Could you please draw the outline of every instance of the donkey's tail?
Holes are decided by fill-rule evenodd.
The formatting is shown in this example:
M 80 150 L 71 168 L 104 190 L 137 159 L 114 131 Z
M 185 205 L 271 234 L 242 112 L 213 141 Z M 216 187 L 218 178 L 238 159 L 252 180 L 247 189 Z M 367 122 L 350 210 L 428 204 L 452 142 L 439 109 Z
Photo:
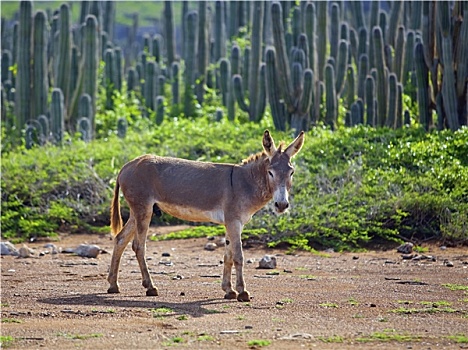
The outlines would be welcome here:
M 113 199 L 111 205 L 111 209 L 110 213 L 111 219 L 111 232 L 112 236 L 116 236 L 120 231 L 122 228 L 123 224 L 121 215 L 120 211 L 119 192 L 120 187 L 119 182 L 119 178 L 117 178 L 116 184 L 115 186 Z

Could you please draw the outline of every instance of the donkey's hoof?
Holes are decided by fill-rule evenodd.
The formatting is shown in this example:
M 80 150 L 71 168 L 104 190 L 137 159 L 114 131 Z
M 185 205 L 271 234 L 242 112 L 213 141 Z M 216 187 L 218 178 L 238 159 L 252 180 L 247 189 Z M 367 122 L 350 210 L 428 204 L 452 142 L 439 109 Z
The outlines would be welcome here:
M 250 297 L 249 292 L 245 291 L 242 292 L 238 294 L 240 295 L 237 296 L 237 300 L 241 302 L 248 302 L 250 301 Z
M 112 294 L 120 293 L 119 288 L 117 287 L 109 287 L 107 291 L 107 293 Z
M 229 292 L 224 295 L 224 299 L 236 299 L 237 297 L 237 293 L 235 291 L 231 291 Z
M 158 296 L 158 290 L 155 288 L 151 288 L 150 290 L 149 288 L 146 292 L 146 296 Z

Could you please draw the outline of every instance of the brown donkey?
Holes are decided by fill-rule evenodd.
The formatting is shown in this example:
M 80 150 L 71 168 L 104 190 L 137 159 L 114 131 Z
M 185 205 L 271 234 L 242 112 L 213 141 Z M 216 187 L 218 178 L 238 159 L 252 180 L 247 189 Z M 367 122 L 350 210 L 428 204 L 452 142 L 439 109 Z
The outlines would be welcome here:
M 250 295 L 246 289 L 243 274 L 244 262 L 241 239 L 241 233 L 245 224 L 250 221 L 252 215 L 262 208 L 273 198 L 275 210 L 278 214 L 282 213 L 289 207 L 288 194 L 292 184 L 293 167 L 290 161 L 293 156 L 298 153 L 304 143 L 304 131 L 289 146 L 282 150 L 283 143 L 277 149 L 268 129 L 263 134 L 263 151 L 249 158 L 239 165 L 192 161 L 174 158 L 143 155 L 124 165 L 117 178 L 111 209 L 111 226 L 114 237 L 114 247 L 108 279 L 110 286 L 107 293 L 119 293 L 118 272 L 122 254 L 128 243 L 133 239 L 132 248 L 136 255 L 143 278 L 143 286 L 147 288 L 146 295 L 157 296 L 158 292 L 151 279 L 145 259 L 146 241 L 147 232 L 153 212 L 161 210 L 171 215 L 184 220 L 222 224 L 226 227 L 226 240 L 222 286 L 226 299 L 235 299 L 242 301 L 250 301 Z M 119 193 L 120 187 L 130 208 L 130 215 L 127 223 L 123 226 L 120 210 Z M 236 271 L 236 293 L 231 284 L 231 271 L 234 264 Z

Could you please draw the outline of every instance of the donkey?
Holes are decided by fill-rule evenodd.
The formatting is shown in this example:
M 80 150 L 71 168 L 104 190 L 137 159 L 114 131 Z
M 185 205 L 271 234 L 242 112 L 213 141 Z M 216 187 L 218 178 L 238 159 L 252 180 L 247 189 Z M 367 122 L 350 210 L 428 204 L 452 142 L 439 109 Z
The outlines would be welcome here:
M 292 183 L 294 170 L 290 159 L 299 152 L 304 142 L 304 131 L 283 150 L 283 142 L 276 148 L 275 143 L 267 129 L 263 136 L 263 152 L 251 156 L 240 164 L 228 164 L 194 161 L 175 158 L 146 155 L 138 157 L 124 165 L 117 178 L 111 209 L 111 227 L 114 238 L 114 248 L 108 278 L 110 285 L 107 293 L 119 293 L 118 272 L 122 253 L 133 237 L 132 248 L 136 255 L 142 275 L 142 285 L 147 289 L 146 296 L 157 296 L 158 292 L 150 276 L 145 257 L 147 232 L 153 212 L 157 213 L 161 210 L 180 219 L 197 222 L 212 222 L 226 226 L 226 237 L 222 286 L 226 299 L 236 299 L 245 302 L 250 300 L 250 295 L 246 288 L 243 272 L 244 262 L 241 239 L 241 233 L 245 224 L 249 222 L 253 214 L 262 208 L 273 198 L 276 213 L 281 214 L 289 208 L 288 196 Z M 119 193 L 120 187 L 130 209 L 130 216 L 124 227 L 120 212 Z M 236 291 L 231 282 L 231 272 L 234 264 L 236 271 Z

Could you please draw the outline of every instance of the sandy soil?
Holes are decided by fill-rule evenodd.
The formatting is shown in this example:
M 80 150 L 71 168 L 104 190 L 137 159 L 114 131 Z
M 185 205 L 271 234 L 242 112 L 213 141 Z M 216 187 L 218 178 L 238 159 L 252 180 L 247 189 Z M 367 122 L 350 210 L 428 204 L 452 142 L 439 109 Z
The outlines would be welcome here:
M 106 278 L 112 251 L 112 242 L 108 236 L 86 235 L 62 235 L 56 245 L 65 248 L 84 243 L 96 244 L 109 252 L 94 259 L 82 258 L 72 254 L 38 255 L 45 250 L 43 241 L 29 244 L 37 252 L 32 258 L 1 257 L 1 332 L 3 339 L 15 339 L 3 343 L 2 347 L 17 349 L 55 348 L 60 349 L 162 349 L 166 348 L 233 349 L 265 348 L 270 349 L 451 349 L 468 348 L 468 252 L 465 248 L 448 248 L 443 250 L 434 245 L 424 254 L 433 256 L 435 260 L 405 260 L 395 251 L 356 253 L 333 253 L 323 256 L 302 252 L 290 256 L 284 251 L 255 246 L 245 249 L 247 285 L 253 301 L 246 303 L 223 299 L 224 292 L 220 289 L 223 248 L 212 251 L 203 250 L 207 239 L 195 239 L 160 242 L 149 241 L 147 257 L 153 278 L 159 290 L 159 297 L 146 297 L 138 265 L 130 246 L 123 255 L 120 278 L 121 294 L 106 294 L 108 284 Z M 257 270 L 259 260 L 266 254 L 276 255 L 278 263 L 277 270 Z M 153 228 L 151 234 L 163 230 Z M 170 257 L 163 257 L 161 253 L 170 253 Z M 449 260 L 454 267 L 446 266 Z

